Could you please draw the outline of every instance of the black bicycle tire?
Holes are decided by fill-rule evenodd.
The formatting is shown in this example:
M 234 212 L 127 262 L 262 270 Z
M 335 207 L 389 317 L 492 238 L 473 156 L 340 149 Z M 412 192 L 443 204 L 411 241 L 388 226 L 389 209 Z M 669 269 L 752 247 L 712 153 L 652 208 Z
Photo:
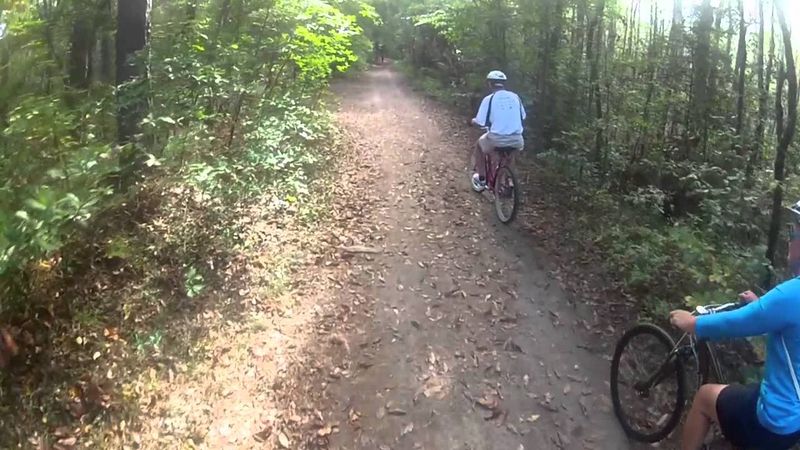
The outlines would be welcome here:
M 519 209 L 519 185 L 514 171 L 508 166 L 502 165 L 496 171 L 494 180 L 495 184 L 494 188 L 495 202 L 495 214 L 502 224 L 510 224 L 515 218 Z M 499 211 L 500 205 L 499 207 L 500 198 L 497 185 L 498 181 L 505 179 L 500 175 L 506 170 L 510 176 L 512 181 L 514 194 L 513 197 L 513 205 L 512 210 L 508 218 L 504 220 Z
M 639 324 L 628 330 L 618 341 L 612 361 L 610 385 L 613 408 L 619 422 L 626 434 L 633 439 L 640 442 L 651 443 L 659 442 L 668 436 L 677 426 L 681 419 L 685 403 L 686 388 L 685 381 L 685 369 L 680 358 L 675 360 L 677 383 L 677 396 L 675 408 L 662 428 L 652 433 L 643 433 L 633 428 L 624 414 L 619 396 L 619 364 L 625 348 L 633 338 L 641 334 L 649 334 L 655 337 L 669 349 L 675 348 L 675 343 L 671 336 L 661 328 L 652 324 Z

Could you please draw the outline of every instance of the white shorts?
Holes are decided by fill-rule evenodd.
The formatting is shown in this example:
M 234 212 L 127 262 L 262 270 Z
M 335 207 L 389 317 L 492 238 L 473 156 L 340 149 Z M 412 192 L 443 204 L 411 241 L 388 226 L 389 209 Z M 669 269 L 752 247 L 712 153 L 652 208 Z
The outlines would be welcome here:
M 504 147 L 512 147 L 521 151 L 524 147 L 524 140 L 522 135 L 499 135 L 488 132 L 479 137 L 478 143 L 483 153 L 488 153 L 493 151 L 494 149 Z

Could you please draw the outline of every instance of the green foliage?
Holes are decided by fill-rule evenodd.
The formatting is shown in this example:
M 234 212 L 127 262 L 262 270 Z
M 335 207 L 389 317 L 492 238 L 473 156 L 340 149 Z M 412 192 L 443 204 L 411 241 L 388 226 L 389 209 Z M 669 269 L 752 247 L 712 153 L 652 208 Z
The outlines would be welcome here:
M 186 272 L 184 284 L 185 292 L 187 297 L 192 298 L 196 297 L 204 290 L 205 286 L 204 282 L 204 278 L 197 270 L 194 266 L 190 266 Z
M 22 2 L 2 12 L 0 23 L 9 27 L 0 42 L 0 195 L 0 293 L 18 282 L 18 274 L 31 262 L 50 256 L 72 240 L 109 207 L 118 204 L 125 192 L 116 192 L 120 169 L 130 170 L 124 156 L 136 151 L 146 172 L 187 188 L 207 205 L 210 214 L 224 223 L 230 207 L 255 201 L 266 191 L 292 209 L 308 195 L 309 177 L 323 158 L 315 147 L 323 145 L 331 126 L 321 107 L 320 95 L 330 77 L 348 70 L 372 48 L 362 31 L 364 27 L 374 27 L 378 17 L 371 5 L 359 0 L 271 0 L 198 3 L 181 1 L 154 5 L 148 52 L 139 59 L 148 65 L 148 79 L 135 79 L 115 96 L 113 81 L 112 53 L 114 21 L 110 12 L 88 0 L 79 5 L 59 4 L 57 11 Z M 147 96 L 149 107 L 142 123 L 143 134 L 125 148 L 116 146 L 117 107 Z M 89 40 L 109 47 L 86 50 L 85 59 L 79 58 L 84 34 L 90 34 Z M 125 257 L 124 246 L 111 245 L 110 256 Z M 193 296 L 195 283 L 194 276 L 187 276 L 186 292 Z M 191 247 L 188 236 L 174 236 L 184 249 Z

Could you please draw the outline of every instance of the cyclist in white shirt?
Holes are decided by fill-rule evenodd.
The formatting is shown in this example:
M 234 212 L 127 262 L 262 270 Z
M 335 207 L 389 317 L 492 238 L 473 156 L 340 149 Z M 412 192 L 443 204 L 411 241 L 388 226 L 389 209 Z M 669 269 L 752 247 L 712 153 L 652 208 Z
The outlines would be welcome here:
M 493 92 L 483 99 L 475 118 L 471 119 L 471 124 L 487 128 L 487 132 L 478 139 L 475 151 L 475 157 L 477 173 L 473 174 L 472 182 L 475 190 L 480 191 L 486 188 L 486 176 L 484 164 L 480 164 L 484 154 L 489 153 L 496 158 L 495 149 L 505 147 L 516 148 L 519 152 L 524 148 L 523 131 L 523 123 L 526 118 L 526 113 L 520 97 L 516 93 L 506 90 L 507 77 L 502 71 L 494 70 L 487 75 L 487 83 Z

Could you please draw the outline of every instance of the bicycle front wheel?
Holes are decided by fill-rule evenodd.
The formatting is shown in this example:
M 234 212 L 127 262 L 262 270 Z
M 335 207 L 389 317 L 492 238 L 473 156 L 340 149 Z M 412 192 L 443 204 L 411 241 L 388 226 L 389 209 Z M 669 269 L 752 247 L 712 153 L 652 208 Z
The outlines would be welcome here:
M 503 166 L 498 168 L 495 179 L 494 192 L 494 199 L 497 216 L 500 221 L 505 224 L 510 223 L 516 216 L 519 205 L 519 189 L 516 177 L 514 173 L 509 167 Z
M 672 338 L 662 329 L 654 325 L 642 324 L 627 331 L 618 342 L 612 361 L 610 386 L 612 401 L 615 413 L 624 431 L 632 438 L 641 442 L 653 443 L 662 440 L 672 432 L 680 421 L 685 401 L 685 370 L 679 356 L 673 351 L 675 344 Z

